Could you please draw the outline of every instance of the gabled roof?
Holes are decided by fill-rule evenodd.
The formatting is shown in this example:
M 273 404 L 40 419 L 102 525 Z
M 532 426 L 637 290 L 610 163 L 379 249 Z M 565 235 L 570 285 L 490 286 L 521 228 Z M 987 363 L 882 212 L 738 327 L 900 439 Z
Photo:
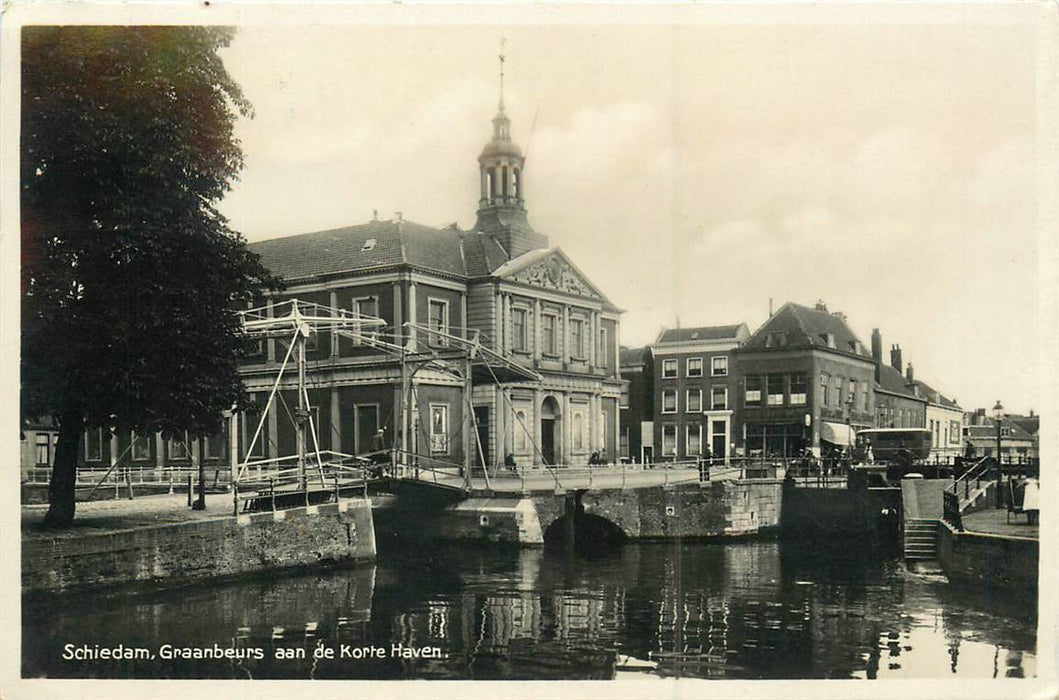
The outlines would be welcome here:
M 746 328 L 745 324 L 733 324 L 735 325 L 708 326 L 685 328 L 663 329 L 654 344 L 694 342 L 703 342 L 727 340 L 737 341 L 741 339 L 741 330 Z
M 769 343 L 770 334 L 785 334 L 786 348 L 812 348 L 829 349 L 827 338 L 828 334 L 834 339 L 834 347 L 830 350 L 871 360 L 870 352 L 853 332 L 842 317 L 832 313 L 788 302 L 773 315 L 744 343 L 743 348 L 757 350 L 775 347 Z
M 942 394 L 926 383 L 915 379 L 913 383 L 919 388 L 920 396 L 926 397 L 929 401 L 944 407 L 956 410 L 962 410 L 956 403 Z
M 1016 423 L 1005 418 L 1001 422 L 1002 430 L 1009 431 L 1002 435 L 1002 440 L 1018 440 L 1033 441 L 1033 436 Z M 974 438 L 995 440 L 996 436 L 996 429 L 990 417 L 988 425 L 981 425 L 967 426 L 968 436 Z
M 891 393 L 898 394 L 910 399 L 928 402 L 927 396 L 916 396 L 911 384 L 907 380 L 904 375 L 893 367 L 885 364 L 880 367 L 880 381 L 876 384 L 877 390 L 882 390 Z
M 647 348 L 643 347 L 632 348 L 621 346 L 619 349 L 619 366 L 624 367 L 642 366 L 645 360 Z
M 1026 416 L 1017 414 L 1008 414 L 1004 420 L 1016 424 L 1029 435 L 1036 435 L 1039 431 L 1039 415 Z
M 573 276 L 567 279 L 581 284 L 592 294 L 600 299 L 605 310 L 617 312 L 622 312 L 606 296 L 570 259 L 559 247 L 552 247 L 532 250 L 506 262 L 492 271 L 492 275 L 497 278 L 513 279 L 521 272 L 538 264 L 542 264 L 552 258 L 556 258 L 568 267 Z

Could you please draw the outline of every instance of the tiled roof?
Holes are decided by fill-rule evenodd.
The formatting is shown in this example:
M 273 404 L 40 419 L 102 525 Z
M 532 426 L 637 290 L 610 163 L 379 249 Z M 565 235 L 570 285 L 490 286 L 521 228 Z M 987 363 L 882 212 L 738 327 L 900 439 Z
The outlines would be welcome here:
M 623 346 L 619 348 L 619 365 L 623 367 L 643 365 L 646 347 L 629 348 Z
M 920 395 L 932 402 L 947 408 L 955 409 L 959 410 L 960 408 L 956 403 L 942 394 L 926 383 L 915 379 L 914 384 L 919 387 Z
M 907 381 L 904 375 L 893 367 L 885 364 L 880 367 L 880 381 L 878 385 L 881 389 L 889 392 L 903 395 L 909 398 L 918 399 L 925 402 L 929 399 L 924 395 L 916 396 L 912 387 Z
M 1002 430 L 1006 430 L 1010 431 L 1002 435 L 1002 440 L 1018 440 L 1033 441 L 1033 436 L 1024 430 L 1016 423 L 1010 422 L 1005 417 L 1001 424 Z M 987 425 L 968 426 L 968 436 L 974 438 L 987 439 L 991 439 L 995 440 L 996 434 L 996 427 L 991 423 Z
M 712 326 L 684 328 L 664 329 L 655 343 L 669 343 L 726 340 L 737 340 L 742 323 L 732 325 Z
M 254 242 L 249 244 L 250 249 L 260 255 L 262 264 L 274 274 L 290 283 L 345 273 L 360 272 L 406 265 L 423 270 L 465 279 L 482 278 L 519 269 L 549 254 L 560 252 L 557 248 L 533 250 L 511 261 L 501 244 L 491 235 L 470 231 L 462 231 L 455 226 L 436 228 L 409 221 L 385 220 L 328 230 Z M 604 310 L 621 312 L 601 292 Z
M 328 230 L 254 242 L 249 247 L 261 256 L 263 264 L 275 274 L 289 281 L 347 272 L 389 267 L 404 264 L 445 274 L 463 277 L 485 277 L 508 260 L 501 246 L 492 237 L 461 231 L 454 226 L 439 229 L 409 221 L 385 220 Z
M 769 347 L 769 335 L 773 333 L 786 333 L 786 347 L 809 347 L 828 348 L 826 334 L 831 334 L 835 342 L 834 350 L 871 360 L 870 351 L 865 347 L 841 317 L 832 313 L 788 302 L 763 324 L 745 343 L 744 347 L 750 349 L 764 349 Z

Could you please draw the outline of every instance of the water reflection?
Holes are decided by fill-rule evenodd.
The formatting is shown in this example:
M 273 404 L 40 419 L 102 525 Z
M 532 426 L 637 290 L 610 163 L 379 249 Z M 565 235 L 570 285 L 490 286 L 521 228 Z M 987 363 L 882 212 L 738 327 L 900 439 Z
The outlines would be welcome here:
M 826 550 L 772 542 L 712 544 L 630 544 L 608 555 L 585 559 L 542 552 L 461 545 L 403 546 L 381 554 L 377 565 L 147 594 L 86 595 L 24 601 L 24 675 L 64 677 L 139 677 L 600 679 L 646 675 L 739 678 L 1029 677 L 1036 674 L 1034 618 L 1018 600 L 986 599 L 952 588 L 939 577 L 910 574 L 897 559 L 848 547 Z M 62 652 L 67 643 L 159 649 L 160 645 L 261 649 L 262 659 L 183 659 L 63 661 Z M 398 644 L 428 655 L 403 659 L 393 648 Z M 336 658 L 313 658 L 316 647 L 335 649 Z

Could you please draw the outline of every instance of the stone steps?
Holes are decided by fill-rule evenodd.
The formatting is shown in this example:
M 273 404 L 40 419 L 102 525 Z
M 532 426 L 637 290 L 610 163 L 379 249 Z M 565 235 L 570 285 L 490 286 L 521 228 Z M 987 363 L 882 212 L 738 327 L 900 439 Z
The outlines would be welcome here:
M 903 548 L 905 560 L 933 560 L 937 558 L 937 545 L 936 541 L 938 521 L 933 519 L 907 519 L 904 524 Z

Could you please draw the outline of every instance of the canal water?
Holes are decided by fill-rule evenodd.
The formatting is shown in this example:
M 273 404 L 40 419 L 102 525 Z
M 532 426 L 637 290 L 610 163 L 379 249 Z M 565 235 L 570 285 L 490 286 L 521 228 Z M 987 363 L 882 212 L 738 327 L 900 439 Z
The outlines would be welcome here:
M 30 677 L 409 679 L 605 679 L 653 676 L 727 679 L 1029 677 L 1036 675 L 1036 605 L 949 587 L 943 576 L 910 572 L 894 553 L 848 546 L 826 548 L 773 541 L 713 543 L 629 543 L 610 552 L 589 556 L 462 544 L 388 544 L 374 564 L 297 573 L 179 589 L 27 598 L 23 602 L 23 676 Z M 101 659 L 115 650 L 122 655 L 141 653 L 148 659 Z

